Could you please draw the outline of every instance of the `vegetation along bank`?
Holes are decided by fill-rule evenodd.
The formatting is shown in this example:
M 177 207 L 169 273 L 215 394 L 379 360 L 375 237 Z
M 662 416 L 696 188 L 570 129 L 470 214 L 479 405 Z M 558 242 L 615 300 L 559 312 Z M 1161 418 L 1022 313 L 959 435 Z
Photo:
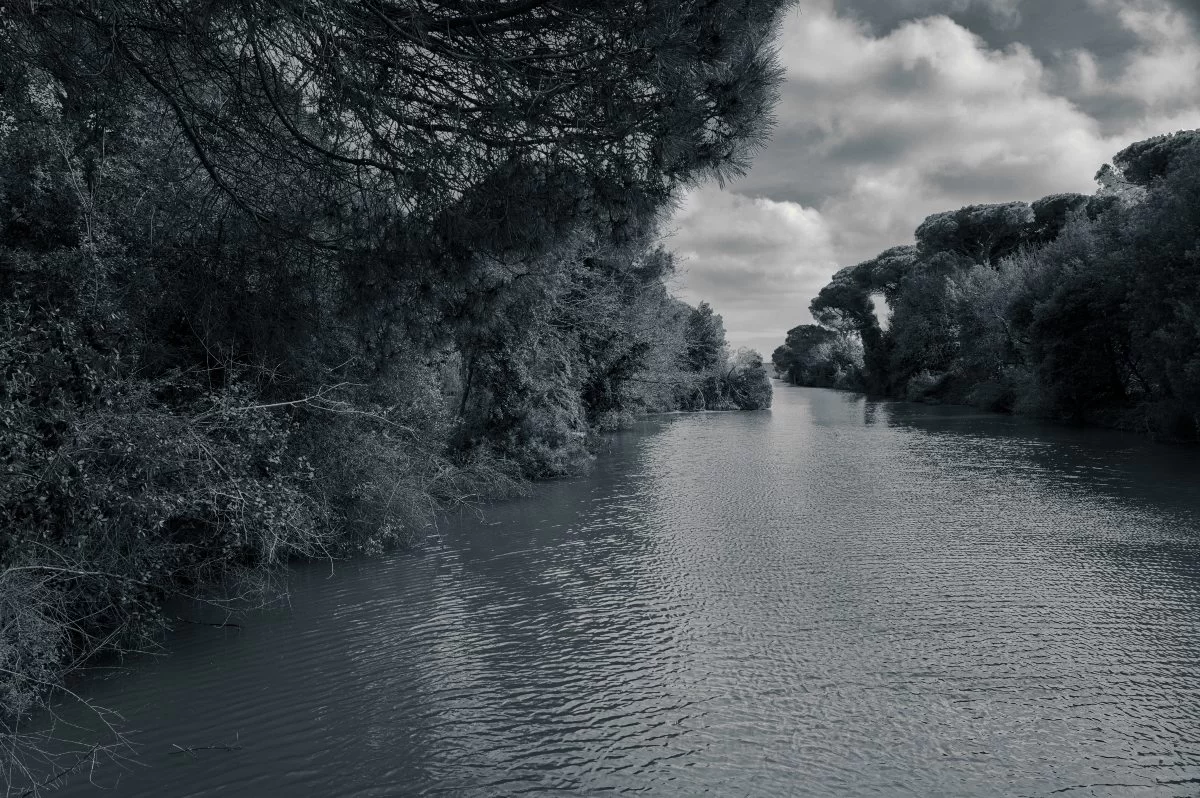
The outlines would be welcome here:
M 866 262 L 840 270 L 809 306 L 816 324 L 794 327 L 772 357 L 777 374 L 794 384 L 843 388 L 909 400 L 970 404 L 978 407 L 1139 430 L 1164 440 L 1197 442 L 1200 430 L 1200 131 L 1184 131 L 1131 144 L 1100 170 L 1096 195 L 1057 194 L 1036 201 L 974 206 L 930 216 L 916 229 L 915 244 L 894 247 Z
M 180 592 L 218 602 L 251 589 L 287 559 L 375 549 L 406 539 L 441 507 L 509 491 L 523 479 L 563 475 L 585 455 L 592 435 L 645 411 L 764 407 L 771 395 L 761 357 L 727 353 L 719 315 L 675 300 L 665 287 L 674 261 L 657 243 L 658 226 L 682 188 L 741 173 L 766 135 L 781 73 L 771 44 L 785 0 L 646 0 L 636 14 L 617 0 L 444 3 L 426 7 L 355 0 L 274 3 L 100 1 L 0 5 L 0 479 L 0 758 L 8 784 L 37 783 L 37 756 L 55 747 L 20 724 L 73 669 L 100 654 L 140 648 L 159 634 L 163 599 Z

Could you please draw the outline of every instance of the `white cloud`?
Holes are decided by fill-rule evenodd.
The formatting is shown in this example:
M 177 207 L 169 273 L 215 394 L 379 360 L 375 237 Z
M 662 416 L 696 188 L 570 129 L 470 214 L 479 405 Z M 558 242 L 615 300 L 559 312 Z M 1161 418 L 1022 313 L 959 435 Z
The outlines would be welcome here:
M 830 193 L 818 206 L 832 218 L 841 255 L 864 259 L 889 244 L 905 241 L 924 214 L 973 202 L 1031 198 L 1061 190 L 1091 190 L 1090 177 L 1112 150 L 1095 121 L 1064 98 L 1049 93 L 1043 66 L 1026 47 L 1015 46 L 1003 51 L 989 50 L 982 40 L 946 17 L 932 17 L 908 23 L 879 39 L 849 21 L 829 16 L 790 30 L 785 43 L 790 83 L 786 92 L 796 111 L 786 116 L 792 139 L 816 142 L 807 146 L 792 179 L 803 182 L 807 169 L 836 172 Z
M 736 345 L 751 345 L 768 353 L 782 341 L 785 331 L 807 317 L 807 303 L 826 281 L 836 265 L 830 228 L 820 211 L 791 202 L 749 197 L 707 186 L 689 193 L 674 220 L 673 230 L 667 242 L 680 258 L 681 297 L 690 302 L 708 301 L 723 315 L 729 338 Z

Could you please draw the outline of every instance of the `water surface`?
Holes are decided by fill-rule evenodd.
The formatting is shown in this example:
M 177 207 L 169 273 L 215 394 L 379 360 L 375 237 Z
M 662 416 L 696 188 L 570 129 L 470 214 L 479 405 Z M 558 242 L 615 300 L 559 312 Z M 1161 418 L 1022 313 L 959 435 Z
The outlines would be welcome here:
M 1159 446 L 1119 433 L 1058 428 L 964 410 L 871 402 L 835 392 L 778 387 L 772 412 L 676 416 L 616 437 L 585 477 L 538 487 L 531 497 L 490 507 L 483 518 L 452 518 L 415 553 L 294 570 L 291 609 L 250 615 L 239 630 L 184 626 L 170 637 L 168 657 L 134 663 L 129 672 L 82 685 L 91 699 L 123 711 L 146 766 L 93 776 L 120 796 L 320 796 L 645 794 L 655 796 L 1196 796 L 1200 789 L 1200 473 L 1196 450 Z M 179 755 L 173 747 L 235 744 L 241 748 Z M 77 777 L 67 795 L 102 794 Z

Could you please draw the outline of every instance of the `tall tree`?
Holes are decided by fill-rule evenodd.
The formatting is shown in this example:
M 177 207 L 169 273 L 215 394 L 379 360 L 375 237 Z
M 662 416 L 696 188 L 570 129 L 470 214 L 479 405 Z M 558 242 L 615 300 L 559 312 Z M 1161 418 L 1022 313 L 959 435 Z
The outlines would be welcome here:
M 685 357 L 686 366 L 689 370 L 699 372 L 714 369 L 721 365 L 725 356 L 724 350 L 726 342 L 722 316 L 714 313 L 708 302 L 703 302 L 691 312 L 687 322 L 686 335 L 687 347 Z

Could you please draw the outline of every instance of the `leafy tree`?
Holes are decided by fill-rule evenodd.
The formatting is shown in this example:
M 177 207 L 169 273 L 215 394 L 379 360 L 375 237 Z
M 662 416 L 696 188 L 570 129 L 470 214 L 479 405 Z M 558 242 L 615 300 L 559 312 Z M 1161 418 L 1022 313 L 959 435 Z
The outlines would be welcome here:
M 726 377 L 726 391 L 735 406 L 742 410 L 757 410 L 771 407 L 772 393 L 770 381 L 761 355 L 753 350 L 743 350 L 738 352 Z
M 959 353 L 959 325 L 946 277 L 935 274 L 921 274 L 907 279 L 894 307 L 889 335 L 890 344 L 888 374 L 889 390 L 907 398 L 916 399 L 946 387 L 943 378 L 950 372 Z M 922 386 L 916 394 L 907 386 L 919 374 L 925 375 Z
M 1176 150 L 1166 171 L 1151 185 L 1144 202 L 1119 211 L 1114 243 L 1105 250 L 1106 270 L 1120 286 L 1122 317 L 1128 318 L 1130 343 L 1124 366 L 1129 375 L 1130 392 L 1142 396 L 1149 412 L 1148 426 L 1157 433 L 1173 438 L 1200 439 L 1200 286 L 1196 244 L 1200 237 L 1200 137 L 1180 134 L 1172 140 Z
M 1063 193 L 1046 196 L 1032 203 L 1031 207 L 1034 215 L 1034 228 L 1032 239 L 1041 243 L 1049 242 L 1056 238 L 1069 221 L 1081 212 L 1086 213 L 1092 198 L 1086 195 L 1074 193 Z
M 685 357 L 685 365 L 690 371 L 701 372 L 716 369 L 725 361 L 725 332 L 721 316 L 714 313 L 708 302 L 701 302 L 691 313 L 687 322 L 686 335 L 687 347 Z
M 778 374 L 792 383 L 798 385 L 815 385 L 809 371 L 815 364 L 814 352 L 823 344 L 829 342 L 838 335 L 831 329 L 817 325 L 801 325 L 788 331 L 786 342 L 773 353 L 773 363 Z
M 468 1 L 415 8 L 382 0 L 331 0 L 315 11 L 302 2 L 197 4 L 191 1 L 104 0 L 96 3 L 11 6 L 0 34 L 0 44 L 13 61 L 52 74 L 79 114 L 130 95 L 160 103 L 214 185 L 255 221 L 326 247 L 344 243 L 337 228 L 347 217 L 387 205 L 406 219 L 431 220 L 457 198 L 516 158 L 580 176 L 601 207 L 620 206 L 629 195 L 664 199 L 672 184 L 712 176 L 722 179 L 745 168 L 755 147 L 761 145 L 781 74 L 769 45 L 785 1 L 775 0 L 667 3 L 649 0 L 633 14 L 624 2 Z M 319 198 L 310 211 L 288 200 L 286 192 L 303 186 Z M 93 136 L 107 120 L 92 121 Z
M 1035 222 L 1034 210 L 1023 201 L 998 204 L 968 206 L 958 210 L 936 214 L 927 218 L 916 230 L 917 247 L 927 256 L 940 253 L 956 255 L 974 263 L 991 264 L 1014 252 L 1029 237 Z
M 860 272 L 869 270 L 869 277 L 866 282 L 872 292 L 882 293 L 889 305 L 895 303 L 899 295 L 903 279 L 914 272 L 920 266 L 920 250 L 915 245 L 904 245 L 887 249 L 871 260 L 855 268 Z
M 886 335 L 880 326 L 872 294 L 884 290 L 885 283 L 876 283 L 876 261 L 867 262 L 840 270 L 810 304 L 810 312 L 815 320 L 845 335 L 854 335 L 861 344 L 864 355 L 862 377 L 868 391 L 875 393 L 886 392 L 888 362 L 891 345 L 890 336 Z M 890 277 L 889 270 L 894 266 L 905 261 L 906 253 L 890 250 L 892 260 L 881 270 L 879 277 L 886 281 Z
M 1181 131 L 1151 138 L 1131 144 L 1113 157 L 1111 166 L 1106 164 L 1097 176 L 1098 180 L 1110 170 L 1114 169 L 1119 179 L 1136 186 L 1147 187 L 1156 180 L 1165 177 L 1172 169 L 1176 161 L 1182 156 L 1186 157 L 1200 142 L 1200 131 Z
M 1096 176 L 1100 185 L 1097 195 L 1055 194 L 1033 202 L 968 207 L 928 217 L 916 232 L 917 246 L 894 248 L 863 264 L 840 271 L 812 302 L 814 317 L 833 331 L 859 331 L 864 345 L 867 382 L 870 389 L 912 399 L 970 402 L 984 407 L 1132 427 L 1173 439 L 1200 439 L 1200 334 L 1200 285 L 1195 253 L 1200 234 L 1200 132 L 1186 131 L 1131 144 Z M 872 294 L 885 296 L 892 311 L 889 329 L 874 332 Z M 800 362 L 791 341 L 776 351 L 775 361 L 782 374 Z
M 773 358 L 776 372 L 794 385 L 859 389 L 863 388 L 863 352 L 857 333 L 838 332 L 818 325 L 801 325 L 789 331 L 786 343 L 775 351 Z
M 822 289 L 810 304 L 810 314 L 821 324 L 843 331 L 861 331 L 877 323 L 875 307 L 870 297 L 871 285 L 863 271 L 858 267 L 847 267 L 836 273 L 830 283 Z

